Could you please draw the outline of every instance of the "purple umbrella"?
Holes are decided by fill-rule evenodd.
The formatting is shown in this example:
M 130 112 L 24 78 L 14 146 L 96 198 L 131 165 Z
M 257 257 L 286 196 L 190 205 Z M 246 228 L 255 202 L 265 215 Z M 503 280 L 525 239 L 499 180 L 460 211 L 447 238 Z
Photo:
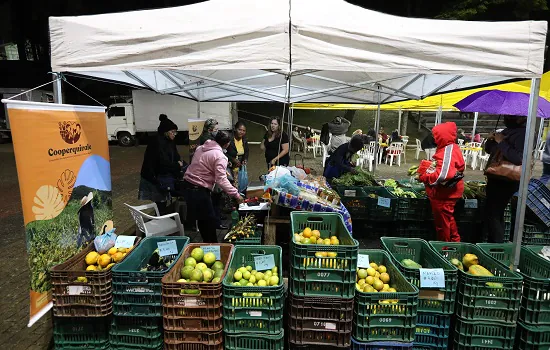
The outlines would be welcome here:
M 478 112 L 490 114 L 528 116 L 529 94 L 525 93 L 496 90 L 485 90 L 471 94 L 453 105 L 462 112 Z M 539 96 L 538 105 L 537 116 L 543 118 L 550 118 L 550 102 Z

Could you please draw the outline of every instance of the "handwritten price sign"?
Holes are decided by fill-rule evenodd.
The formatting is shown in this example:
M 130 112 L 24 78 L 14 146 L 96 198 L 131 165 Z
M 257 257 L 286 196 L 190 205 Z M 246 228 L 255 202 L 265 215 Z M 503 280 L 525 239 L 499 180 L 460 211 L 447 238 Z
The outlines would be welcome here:
M 276 266 L 275 265 L 274 255 L 270 254 L 269 255 L 255 256 L 254 259 L 256 270 L 261 271 L 271 269 Z
M 420 288 L 445 288 L 445 280 L 444 273 L 442 268 L 435 268 L 431 269 L 425 268 L 420 268 Z
M 358 261 L 357 266 L 360 268 L 368 268 L 370 267 L 369 256 L 367 255 L 359 254 L 358 257 Z
M 390 208 L 391 206 L 391 200 L 390 198 L 378 197 L 378 200 L 377 205 L 383 207 Z
M 157 244 L 159 251 L 159 256 L 162 257 L 170 255 L 176 255 L 178 254 L 178 250 L 177 245 L 175 240 L 168 240 L 170 241 L 158 242 Z

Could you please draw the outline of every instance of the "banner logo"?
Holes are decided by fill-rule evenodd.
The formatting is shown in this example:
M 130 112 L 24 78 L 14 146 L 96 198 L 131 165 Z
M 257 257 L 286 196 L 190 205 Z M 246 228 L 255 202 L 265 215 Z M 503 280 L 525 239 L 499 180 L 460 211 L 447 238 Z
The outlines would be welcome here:
M 81 134 L 81 124 L 74 122 L 63 121 L 65 122 L 59 122 L 59 126 L 60 134 L 62 138 L 65 142 L 69 144 L 73 144 L 77 142 L 80 138 Z

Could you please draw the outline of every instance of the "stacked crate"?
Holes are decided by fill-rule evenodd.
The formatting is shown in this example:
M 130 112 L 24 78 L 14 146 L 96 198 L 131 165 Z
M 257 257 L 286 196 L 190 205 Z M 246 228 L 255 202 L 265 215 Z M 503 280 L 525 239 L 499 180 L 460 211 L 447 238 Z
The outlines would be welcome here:
M 414 341 L 418 302 L 418 289 L 407 281 L 386 252 L 382 250 L 367 250 L 359 250 L 359 260 L 364 261 L 368 258 L 368 262 L 377 264 L 379 266 L 385 266 L 390 278 L 389 285 L 398 292 L 364 292 L 356 289 L 353 325 L 352 349 L 377 349 L 381 348 L 402 349 L 411 349 Z
M 115 266 L 112 271 L 113 281 L 113 319 L 109 336 L 112 350 L 125 349 L 129 350 L 136 349 L 163 349 L 162 298 L 162 287 L 161 280 L 174 266 L 189 241 L 189 237 L 146 237 L 125 260 Z M 171 240 L 175 243 L 177 250 L 176 254 L 164 256 L 165 261 L 173 261 L 169 268 L 159 271 L 146 271 L 145 268 L 152 255 L 162 242 L 172 243 Z
M 493 276 L 472 275 L 466 271 L 459 270 L 459 278 L 456 305 L 456 316 L 454 325 L 453 350 L 488 349 L 513 350 L 520 304 L 522 287 L 522 277 L 517 273 L 511 271 L 488 255 L 478 246 L 467 243 L 443 242 L 430 242 L 431 246 L 443 257 L 449 260 L 454 259 L 462 261 L 465 254 L 476 254 L 479 264 L 491 272 Z
M 384 248 L 390 255 L 397 266 L 408 282 L 419 288 L 418 309 L 414 338 L 414 349 L 447 349 L 449 341 L 451 318 L 454 312 L 457 283 L 457 268 L 452 265 L 435 252 L 425 240 L 411 238 L 407 239 L 401 238 L 384 237 L 380 239 Z M 403 259 L 409 259 L 421 265 L 423 269 L 442 269 L 444 281 L 444 286 L 436 288 L 426 286 L 422 277 L 422 272 L 419 268 L 411 267 L 404 263 Z
M 283 324 L 285 292 L 283 278 L 279 277 L 279 284 L 272 286 L 249 286 L 235 285 L 233 281 L 235 273 L 239 268 L 249 266 L 254 270 L 261 271 L 260 260 L 264 260 L 273 263 L 272 271 L 282 272 L 282 250 L 279 246 L 265 245 L 237 245 L 234 249 L 227 273 L 223 281 L 223 330 L 225 341 L 225 349 L 231 350 L 258 349 L 284 350 L 284 335 Z M 266 262 L 261 266 L 267 266 Z
M 95 271 L 87 271 L 86 256 L 89 252 L 96 251 L 92 242 L 88 247 L 65 262 L 55 266 L 51 270 L 53 307 L 53 336 L 56 349 L 80 348 L 85 349 L 109 349 L 109 328 L 112 311 L 112 279 L 111 270 Z
M 342 216 L 336 213 L 291 212 L 292 233 L 300 233 L 307 228 L 319 231 L 320 238 L 326 239 L 336 235 L 339 245 L 304 244 L 298 243 L 293 235 L 291 243 L 289 289 L 289 340 L 291 348 L 305 348 L 320 347 L 349 348 L 351 344 L 351 337 L 353 322 L 353 309 L 357 260 L 358 242 L 352 238 L 344 223 Z
M 548 302 L 548 292 L 550 289 L 550 262 L 539 255 L 544 246 L 533 246 L 523 246 L 521 249 L 518 269 L 523 278 L 523 282 L 521 302 L 516 332 L 516 349 L 521 350 L 550 349 L 550 306 Z M 506 243 L 502 244 L 477 244 L 481 249 L 504 266 L 509 268 L 513 263 L 512 258 L 512 254 L 515 247 L 513 243 Z
M 186 350 L 191 350 L 199 348 L 216 350 L 223 349 L 222 298 L 222 281 L 227 272 L 233 251 L 233 245 L 227 244 L 194 243 L 187 245 L 183 253 L 175 264 L 174 268 L 162 278 L 162 297 L 164 337 L 165 349 Z M 219 283 L 178 282 L 181 278 L 181 271 L 185 264 L 185 260 L 190 256 L 193 249 L 198 248 L 205 250 L 207 248 L 218 247 L 215 251 L 219 252 L 219 260 L 223 263 L 225 268 Z

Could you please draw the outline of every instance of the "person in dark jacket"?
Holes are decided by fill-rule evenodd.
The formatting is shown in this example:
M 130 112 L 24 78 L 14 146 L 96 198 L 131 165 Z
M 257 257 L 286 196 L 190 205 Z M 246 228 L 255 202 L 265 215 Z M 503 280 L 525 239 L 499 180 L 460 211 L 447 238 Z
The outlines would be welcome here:
M 513 195 L 519 190 L 519 182 L 487 175 L 486 196 L 486 211 L 484 219 L 485 220 L 489 243 L 503 243 L 505 230 L 504 223 L 504 212 Z M 506 128 L 499 133 L 494 133 L 489 136 L 485 144 L 485 151 L 491 155 L 487 163 L 491 165 L 492 157 L 500 150 L 504 159 L 516 165 L 522 165 L 523 151 L 525 142 L 526 124 L 527 119 L 525 117 L 509 116 L 504 116 L 504 123 Z M 512 228 L 514 219 L 512 216 Z
M 419 175 L 419 180 L 425 184 L 426 188 L 426 193 L 430 201 L 438 240 L 449 242 L 460 242 L 460 238 L 454 216 L 454 208 L 457 201 L 462 197 L 464 189 L 464 184 L 462 178 L 462 174 L 465 169 L 465 162 L 460 148 L 456 143 L 457 131 L 456 124 L 452 122 L 447 122 L 435 126 L 432 131 L 437 147 L 436 151 L 433 157 L 433 162 L 428 160 L 423 160 L 417 171 Z M 454 179 L 458 179 L 451 184 Z
M 330 181 L 334 178 L 339 177 L 348 172 L 356 173 L 352 160 L 353 155 L 362 149 L 364 145 L 363 140 L 361 135 L 353 136 L 350 141 L 339 146 L 327 160 L 323 176 Z
M 218 131 L 218 124 L 217 120 L 211 118 L 206 120 L 203 127 L 203 131 L 200 137 L 199 138 L 199 144 L 202 145 L 208 140 L 214 140 L 216 135 Z
M 246 171 L 241 167 L 246 164 L 248 159 L 249 153 L 249 148 L 248 143 L 246 137 L 246 126 L 242 121 L 238 121 L 235 125 L 233 135 L 229 146 L 227 149 L 226 156 L 228 157 L 230 165 L 228 165 L 233 175 L 235 187 L 239 190 L 238 177 L 240 171 Z
M 175 183 L 181 176 L 184 164 L 179 154 L 174 140 L 178 129 L 177 125 L 170 120 L 165 114 L 160 114 L 159 118 L 160 122 L 158 129 L 158 135 L 150 140 L 144 154 L 144 158 L 141 170 L 141 177 L 138 196 L 139 200 L 150 200 L 156 203 L 162 216 L 166 213 L 166 207 L 171 191 L 175 191 Z
M 435 152 L 437 147 L 433 134 L 430 131 L 430 134 L 425 137 L 421 142 L 421 147 L 426 153 L 426 159 L 430 160 Z
M 398 131 L 396 130 L 392 132 L 390 139 L 390 144 L 394 142 L 400 142 L 402 141 Z

